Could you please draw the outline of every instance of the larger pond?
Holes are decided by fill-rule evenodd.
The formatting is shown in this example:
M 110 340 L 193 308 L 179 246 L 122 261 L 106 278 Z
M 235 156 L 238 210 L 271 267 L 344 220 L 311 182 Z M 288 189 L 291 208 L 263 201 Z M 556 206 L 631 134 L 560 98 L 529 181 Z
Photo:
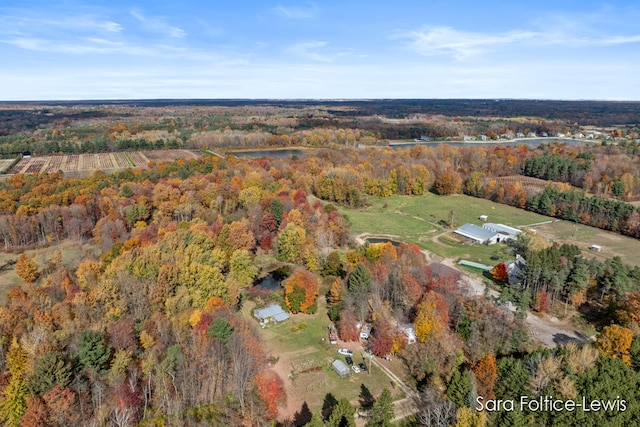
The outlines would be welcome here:
M 295 149 L 286 149 L 284 150 L 266 150 L 246 151 L 230 152 L 229 155 L 241 158 L 256 158 L 279 157 L 297 156 L 299 157 L 307 153 L 306 151 Z
M 442 144 L 447 144 L 451 146 L 461 146 L 465 147 L 470 146 L 490 146 L 494 145 L 509 146 L 515 146 L 525 144 L 532 146 L 538 146 L 542 144 L 546 144 L 556 142 L 572 145 L 577 145 L 582 144 L 589 145 L 593 145 L 595 142 L 586 140 L 565 138 L 547 137 L 538 137 L 534 138 L 517 139 L 503 142 L 499 141 L 483 141 L 465 142 L 459 141 L 415 142 L 390 144 L 389 146 L 393 148 L 408 148 L 416 146 L 424 146 L 435 147 Z

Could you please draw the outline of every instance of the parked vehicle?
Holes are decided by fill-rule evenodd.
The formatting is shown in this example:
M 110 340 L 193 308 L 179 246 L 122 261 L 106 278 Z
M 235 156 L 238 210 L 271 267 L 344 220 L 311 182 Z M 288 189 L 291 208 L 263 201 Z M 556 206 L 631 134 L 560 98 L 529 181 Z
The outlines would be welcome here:
M 351 367 L 354 372 L 354 373 L 358 373 L 360 372 L 360 368 L 358 366 L 352 365 L 352 367 Z
M 353 352 L 347 349 L 343 348 L 339 349 L 338 348 L 337 352 L 342 355 L 348 356 L 352 356 L 353 354 Z
M 369 370 L 368 369 L 365 363 L 359 363 L 358 365 L 360 369 L 360 370 L 365 371 Z
M 353 360 L 350 356 L 346 356 L 345 359 L 347 364 L 352 365 L 353 365 Z

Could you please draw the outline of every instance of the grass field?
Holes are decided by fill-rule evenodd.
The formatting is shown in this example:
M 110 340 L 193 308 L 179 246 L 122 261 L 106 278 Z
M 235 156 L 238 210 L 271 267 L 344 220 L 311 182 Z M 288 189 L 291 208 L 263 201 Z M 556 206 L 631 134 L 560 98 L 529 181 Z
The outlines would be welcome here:
M 346 347 L 356 350 L 353 357 L 354 363 L 362 363 L 364 359 L 357 343 L 340 343 L 336 345 L 330 345 L 328 341 L 327 327 L 330 322 L 326 313 L 326 305 L 323 299 L 319 297 L 318 312 L 313 315 L 299 314 L 291 315 L 291 319 L 279 324 L 261 330 L 261 335 L 272 356 L 278 359 L 273 368 L 283 377 L 288 398 L 288 406 L 280 412 L 290 415 L 299 410 L 305 401 L 312 411 L 320 410 L 328 393 L 336 399 L 347 398 L 357 407 L 363 387 L 376 396 L 386 387 L 390 389 L 395 398 L 402 397 L 401 392 L 393 386 L 389 378 L 375 366 L 370 372 L 351 373 L 348 377 L 340 378 L 330 367 L 331 362 L 337 358 L 344 362 L 345 358 L 337 353 L 337 348 Z M 312 372 L 299 373 L 295 370 L 319 365 L 320 370 Z M 243 315 L 247 316 L 252 303 L 243 309 Z M 307 324 L 305 328 L 292 331 L 293 327 L 299 328 L 302 323 Z M 397 369 L 396 374 L 403 378 L 402 369 Z
M 501 244 L 491 245 L 472 245 L 458 242 L 452 232 L 453 228 L 449 226 L 452 210 L 454 227 L 467 223 L 481 224 L 479 215 L 488 215 L 488 221 L 514 226 L 520 226 L 554 221 L 546 224 L 536 225 L 529 228 L 550 241 L 575 244 L 582 249 L 585 256 L 597 257 L 602 260 L 619 254 L 627 264 L 640 265 L 640 241 L 635 239 L 595 228 L 555 219 L 487 200 L 463 195 L 439 196 L 431 193 L 421 196 L 402 196 L 396 195 L 386 198 L 370 198 L 370 206 L 360 209 L 339 208 L 340 213 L 349 217 L 353 234 L 367 233 L 399 236 L 401 240 L 415 244 L 439 256 L 448 258 L 465 259 L 492 265 L 496 263 L 491 257 L 498 256 L 500 261 L 512 258 L 507 247 Z M 602 252 L 597 253 L 587 249 L 594 244 L 602 246 Z
M 441 196 L 429 193 L 422 196 L 402 196 L 396 195 L 386 198 L 372 198 L 370 206 L 360 209 L 339 208 L 340 212 L 348 217 L 351 223 L 352 232 L 356 234 L 366 233 L 395 235 L 408 242 L 413 243 L 442 257 L 465 259 L 494 265 L 496 260 L 491 260 L 491 256 L 498 255 L 502 261 L 510 257 L 504 253 L 505 245 L 474 245 L 458 243 L 451 233 L 453 229 L 449 224 L 453 210 L 453 223 L 456 227 L 468 222 L 480 225 L 479 215 L 488 215 L 488 221 L 514 226 L 519 226 L 548 221 L 548 217 L 487 200 L 463 195 Z
M 625 262 L 631 265 L 640 265 L 640 257 L 637 256 L 640 252 L 640 240 L 595 228 L 566 221 L 558 221 L 548 224 L 541 225 L 533 228 L 538 234 L 552 241 L 563 243 L 576 244 L 582 251 L 583 255 L 590 257 L 595 257 L 603 261 L 607 258 L 611 258 L 617 255 L 621 257 Z M 602 252 L 595 252 L 588 249 L 593 244 L 601 246 Z
M 79 242 L 65 241 L 57 245 L 25 251 L 29 255 L 33 257 L 41 272 L 43 267 L 52 259 L 56 251 L 62 250 L 62 265 L 69 268 L 75 268 L 82 259 L 90 252 L 95 249 L 90 245 L 81 245 Z M 3 302 L 7 292 L 11 287 L 24 283 L 17 275 L 15 271 L 15 266 L 14 266 L 0 273 L 0 302 Z M 19 257 L 20 253 L 12 253 L 0 252 L 0 265 L 11 260 L 15 260 Z

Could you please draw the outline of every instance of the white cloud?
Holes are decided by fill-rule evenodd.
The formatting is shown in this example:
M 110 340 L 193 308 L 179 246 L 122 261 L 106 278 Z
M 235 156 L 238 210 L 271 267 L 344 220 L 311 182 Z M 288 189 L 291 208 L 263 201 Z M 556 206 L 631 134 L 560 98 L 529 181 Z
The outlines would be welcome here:
M 322 41 L 309 41 L 307 42 L 303 42 L 297 43 L 291 46 L 287 50 L 287 52 L 295 55 L 302 58 L 320 62 L 331 62 L 333 59 L 333 57 L 318 51 L 326 47 L 329 43 Z
M 529 30 L 516 30 L 500 33 L 478 32 L 470 32 L 442 26 L 431 27 L 421 30 L 406 31 L 397 33 L 390 38 L 407 40 L 407 46 L 418 54 L 428 56 L 444 55 L 451 56 L 457 59 L 465 59 L 491 51 L 511 46 L 524 47 L 547 46 L 555 45 L 569 47 L 600 47 L 636 43 L 640 43 L 640 35 L 618 36 L 604 35 L 592 36 L 586 36 L 575 30 L 577 26 L 569 24 L 563 27 L 552 26 L 550 30 L 537 31 Z
M 462 59 L 470 57 L 498 47 L 512 44 L 526 40 L 530 40 L 536 36 L 536 33 L 528 31 L 512 31 L 507 33 L 497 34 L 491 34 L 460 31 L 449 27 L 434 27 L 429 29 L 417 31 L 412 31 L 397 35 L 397 38 L 409 39 L 409 47 L 422 55 L 451 55 L 458 59 Z
M 153 17 L 145 16 L 140 10 L 134 9 L 129 13 L 140 22 L 145 29 L 167 35 L 174 38 L 182 38 L 187 35 L 186 31 L 178 27 L 170 25 L 166 22 L 166 18 L 162 17 Z
M 76 32 L 80 32 L 119 33 L 123 31 L 122 25 L 109 19 L 104 19 L 88 14 L 79 14 L 54 17 L 48 16 L 47 17 L 30 15 L 27 13 L 19 15 L 10 15 L 0 16 L 0 34 L 48 33 L 53 31 Z
M 296 19 L 310 19 L 315 17 L 318 11 L 317 7 L 313 2 L 307 7 L 290 7 L 279 5 L 271 9 L 274 13 L 278 14 L 287 18 Z

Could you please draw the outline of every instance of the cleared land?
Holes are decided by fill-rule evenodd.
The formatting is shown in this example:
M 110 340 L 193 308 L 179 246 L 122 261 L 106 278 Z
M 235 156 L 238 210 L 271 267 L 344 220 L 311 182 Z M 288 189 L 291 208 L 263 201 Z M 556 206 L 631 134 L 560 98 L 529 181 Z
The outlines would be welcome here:
M 454 228 L 465 223 L 481 224 L 479 215 L 488 215 L 488 221 L 514 226 L 522 226 L 551 220 L 550 218 L 520 209 L 486 200 L 463 195 L 441 196 L 430 193 L 422 196 L 402 196 L 396 195 L 386 198 L 372 198 L 370 206 L 360 209 L 339 208 L 340 212 L 348 217 L 352 225 L 352 231 L 357 234 L 364 233 L 399 236 L 404 241 L 413 243 L 442 257 L 449 258 L 466 259 L 492 265 L 497 262 L 490 257 L 496 255 L 503 261 L 510 257 L 501 251 L 506 247 L 502 245 L 474 245 L 460 243 L 452 233 Z M 454 227 L 449 226 L 452 210 Z
M 374 365 L 370 372 L 351 373 L 347 378 L 340 378 L 330 367 L 332 360 L 339 359 L 344 362 L 345 358 L 337 353 L 338 348 L 345 347 L 355 350 L 353 360 L 356 364 L 365 361 L 359 343 L 340 343 L 331 346 L 328 342 L 327 327 L 330 322 L 327 315 L 324 299 L 318 298 L 318 311 L 315 315 L 296 314 L 282 324 L 271 326 L 261 330 L 261 334 L 268 349 L 276 361 L 273 368 L 284 379 L 287 396 L 287 406 L 279 410 L 281 418 L 293 417 L 301 409 L 305 401 L 313 412 L 321 409 L 324 400 L 329 393 L 336 399 L 347 398 L 357 407 L 363 387 L 377 397 L 385 387 L 390 389 L 395 398 L 403 397 L 402 393 L 391 381 L 387 375 Z M 397 367 L 389 366 L 398 376 L 403 377 L 402 369 L 399 364 Z M 243 315 L 248 316 L 253 304 L 248 304 L 243 310 Z M 305 328 L 292 331 L 293 327 L 299 328 L 302 323 L 307 324 Z
M 0 159 L 0 173 L 2 173 L 11 166 L 16 159 Z
M 607 258 L 611 258 L 617 255 L 621 257 L 626 263 L 635 266 L 640 264 L 640 259 L 638 255 L 640 252 L 640 240 L 614 233 L 583 225 L 562 220 L 534 227 L 533 228 L 537 233 L 551 241 L 573 244 L 579 247 L 582 251 L 583 255 L 591 257 L 595 257 L 603 261 Z M 595 252 L 588 249 L 593 244 L 601 246 L 602 252 Z
M 87 154 L 34 157 L 24 157 L 8 171 L 9 174 L 55 172 L 60 171 L 68 173 L 96 170 L 111 170 L 146 167 L 150 161 L 160 162 L 181 159 L 192 159 L 200 157 L 196 151 L 176 149 L 174 150 L 164 150 L 137 152 L 122 152 Z M 2 170 L 2 164 L 0 164 L 0 170 Z
M 64 241 L 62 243 L 48 247 L 25 251 L 29 255 L 33 257 L 38 267 L 39 271 L 43 271 L 44 266 L 53 258 L 55 253 L 59 250 L 62 252 L 62 265 L 71 269 L 76 268 L 80 261 L 91 254 L 96 255 L 94 252 L 96 248 L 86 243 L 82 244 L 78 242 L 70 241 Z M 6 294 L 10 288 L 24 283 L 24 281 L 18 277 L 15 271 L 15 264 L 0 272 L 0 302 L 3 302 Z M 16 260 L 21 253 L 16 253 L 0 252 L 0 265 L 3 265 L 9 261 Z
M 597 257 L 603 260 L 619 254 L 629 265 L 640 265 L 640 260 L 637 256 L 640 251 L 640 241 L 635 239 L 595 228 L 554 219 L 520 209 L 486 200 L 463 195 L 442 196 L 428 194 L 421 196 L 393 196 L 386 198 L 371 198 L 371 206 L 361 209 L 339 208 L 340 212 L 348 217 L 352 225 L 352 231 L 357 234 L 366 233 L 373 235 L 392 235 L 419 246 L 445 258 L 464 259 L 494 266 L 498 260 L 492 260 L 491 256 L 498 256 L 500 261 L 512 258 L 503 245 L 479 245 L 462 243 L 452 234 L 453 229 L 465 223 L 481 224 L 479 215 L 488 215 L 488 221 L 514 226 L 522 226 L 541 223 L 547 223 L 529 227 L 540 235 L 551 241 L 575 244 L 582 250 L 584 255 Z M 595 252 L 588 249 L 593 244 L 602 246 L 602 252 Z M 448 225 L 453 210 L 454 227 Z

